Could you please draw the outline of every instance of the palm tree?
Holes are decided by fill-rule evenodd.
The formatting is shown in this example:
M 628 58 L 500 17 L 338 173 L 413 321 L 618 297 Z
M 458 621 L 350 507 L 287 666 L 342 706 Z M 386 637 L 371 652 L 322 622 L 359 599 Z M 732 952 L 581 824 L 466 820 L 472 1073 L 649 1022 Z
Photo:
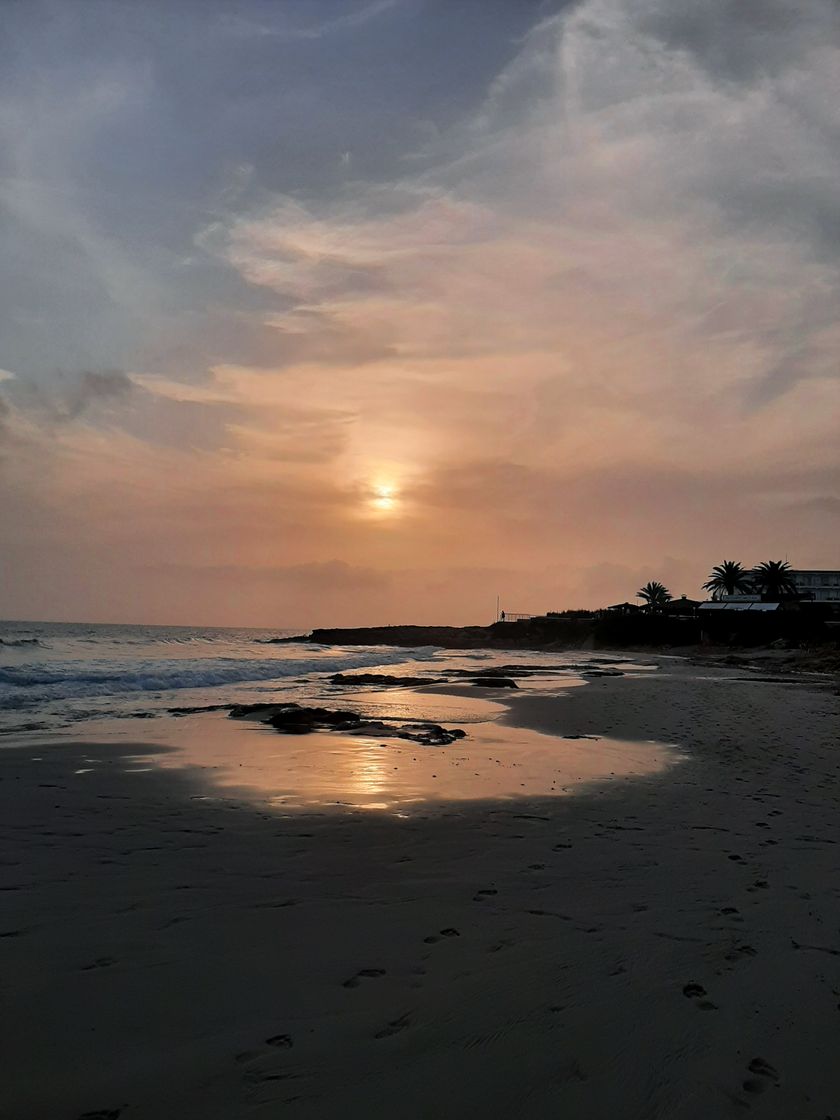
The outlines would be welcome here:
M 714 600 L 720 599 L 723 595 L 734 595 L 739 592 L 747 592 L 751 590 L 750 573 L 738 562 L 726 560 L 722 563 L 714 566 L 706 583 L 702 585 L 703 589 L 710 591 Z
M 797 590 L 796 585 L 790 573 L 791 569 L 788 561 L 769 561 L 758 564 L 750 573 L 751 580 L 757 589 L 761 591 L 764 598 L 770 601 L 776 601 L 796 595 Z
M 637 592 L 637 597 L 642 598 L 647 603 L 647 608 L 652 612 L 661 611 L 665 604 L 671 600 L 672 596 L 670 592 L 662 583 L 655 581 L 650 581 Z

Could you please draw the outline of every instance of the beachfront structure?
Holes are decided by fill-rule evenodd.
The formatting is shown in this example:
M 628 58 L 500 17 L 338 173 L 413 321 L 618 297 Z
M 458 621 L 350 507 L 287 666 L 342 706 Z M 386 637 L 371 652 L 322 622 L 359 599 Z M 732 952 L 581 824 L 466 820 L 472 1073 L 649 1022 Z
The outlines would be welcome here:
M 796 587 L 797 593 L 803 598 L 818 602 L 840 602 L 840 570 L 802 570 L 792 569 L 789 574 Z
M 781 610 L 782 604 L 778 602 L 764 602 L 757 596 L 745 596 L 728 596 L 719 600 L 706 601 L 700 604 L 698 609 L 706 616 L 710 612 L 726 612 L 730 613 L 737 612 L 741 613 L 750 612 L 754 614 L 764 614 Z
M 697 610 L 701 605 L 700 601 L 691 599 L 686 595 L 682 594 L 678 599 L 672 599 L 663 606 L 663 611 L 668 617 L 689 618 L 694 617 Z

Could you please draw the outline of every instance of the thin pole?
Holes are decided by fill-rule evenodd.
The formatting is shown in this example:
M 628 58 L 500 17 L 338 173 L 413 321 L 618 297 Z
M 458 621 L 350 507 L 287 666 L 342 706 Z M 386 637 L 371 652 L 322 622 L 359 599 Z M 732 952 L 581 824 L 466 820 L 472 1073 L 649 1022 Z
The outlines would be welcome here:
M 496 612 L 495 621 L 498 622 L 499 618 L 500 599 L 500 595 L 498 593 L 497 595 Z

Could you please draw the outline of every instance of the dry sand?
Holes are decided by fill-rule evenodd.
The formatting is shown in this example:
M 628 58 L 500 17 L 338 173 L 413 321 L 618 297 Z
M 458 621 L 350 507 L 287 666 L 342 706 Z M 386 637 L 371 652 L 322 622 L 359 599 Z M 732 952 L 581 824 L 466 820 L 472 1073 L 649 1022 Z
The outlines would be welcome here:
M 282 812 L 208 782 L 206 771 L 148 765 L 149 744 L 25 744 L 2 752 L 0 926 L 3 1072 L 0 1112 L 4 1120 L 305 1118 L 556 1117 L 592 1120 L 703 1120 L 754 1115 L 781 1120 L 840 1118 L 840 750 L 840 704 L 835 685 L 770 683 L 672 664 L 662 675 L 600 679 L 553 697 L 505 695 L 509 723 L 566 735 L 591 734 L 678 744 L 688 759 L 655 775 L 590 786 L 574 796 L 447 802 L 401 817 L 384 812 Z M 598 750 L 598 740 L 579 740 L 581 750 Z

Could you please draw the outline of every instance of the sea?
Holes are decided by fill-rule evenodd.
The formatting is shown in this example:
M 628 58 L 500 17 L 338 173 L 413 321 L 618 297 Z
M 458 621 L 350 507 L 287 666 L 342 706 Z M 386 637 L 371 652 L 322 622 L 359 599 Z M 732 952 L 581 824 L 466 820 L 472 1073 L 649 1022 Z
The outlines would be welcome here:
M 280 642 L 276 639 L 293 637 L 296 632 L 279 629 L 249 629 L 0 621 L 0 735 L 19 732 L 51 730 L 89 720 L 122 718 L 152 718 L 169 714 L 172 710 L 313 696 L 333 673 L 398 665 L 434 675 L 433 665 L 447 653 L 434 648 L 398 649 L 391 647 L 325 646 L 305 641 Z
M 0 737 L 27 731 L 51 731 L 95 720 L 155 718 L 241 703 L 323 700 L 331 691 L 329 678 L 336 673 L 366 670 L 434 677 L 451 668 L 487 668 L 510 660 L 510 651 L 451 651 L 435 647 L 399 648 L 384 646 L 328 646 L 306 641 L 305 636 L 292 630 L 0 621 Z M 517 661 L 539 655 L 517 654 Z
M 562 795 L 590 782 L 658 770 L 672 758 L 663 745 L 616 743 L 599 735 L 569 740 L 505 723 L 504 697 L 474 688 L 420 688 L 331 681 L 334 674 L 368 671 L 435 682 L 499 667 L 514 660 L 535 670 L 518 679 L 518 692 L 549 692 L 587 684 L 580 652 L 450 650 L 437 647 L 328 646 L 306 641 L 306 636 L 284 630 L 24 622 L 0 622 L 0 751 L 32 746 L 39 748 L 29 761 L 40 764 L 47 746 L 83 744 L 84 754 L 72 775 L 79 780 L 104 768 L 136 777 L 154 768 L 174 766 L 199 777 L 200 796 L 219 796 L 234 790 L 286 812 L 316 806 L 400 812 L 470 799 Z M 352 710 L 390 724 L 430 721 L 467 731 L 452 749 L 423 748 L 382 731 L 362 736 L 282 736 L 254 721 L 227 720 L 224 709 L 236 704 L 292 702 Z M 590 669 L 606 661 L 623 674 L 655 670 L 624 655 L 602 655 L 587 661 Z

